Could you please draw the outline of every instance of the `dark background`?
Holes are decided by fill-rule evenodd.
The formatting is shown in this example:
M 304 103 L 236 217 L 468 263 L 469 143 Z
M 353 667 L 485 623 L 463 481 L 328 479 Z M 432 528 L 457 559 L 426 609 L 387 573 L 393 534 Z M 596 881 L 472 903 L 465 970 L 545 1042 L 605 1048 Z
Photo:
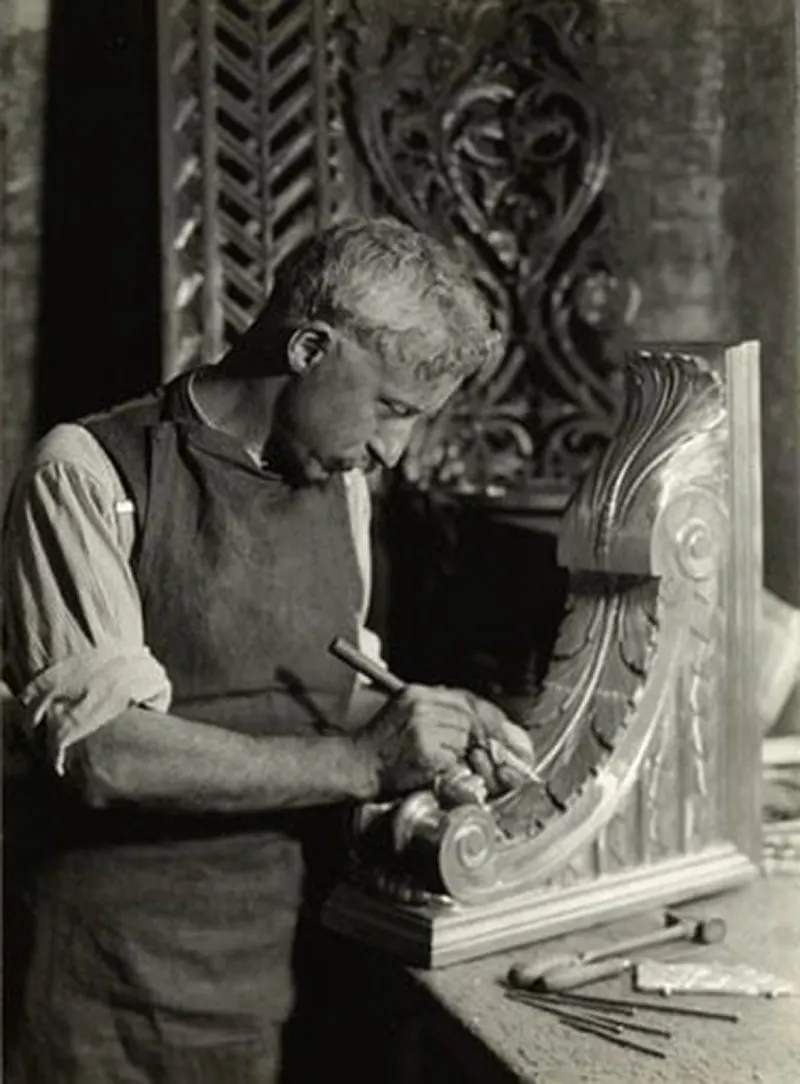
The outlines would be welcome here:
M 42 199 L 41 306 L 35 364 L 35 426 L 39 433 L 55 423 L 133 395 L 159 382 L 160 318 L 157 97 L 155 31 L 150 3 L 54 0 L 51 9 L 47 49 L 47 82 L 44 115 L 45 130 Z

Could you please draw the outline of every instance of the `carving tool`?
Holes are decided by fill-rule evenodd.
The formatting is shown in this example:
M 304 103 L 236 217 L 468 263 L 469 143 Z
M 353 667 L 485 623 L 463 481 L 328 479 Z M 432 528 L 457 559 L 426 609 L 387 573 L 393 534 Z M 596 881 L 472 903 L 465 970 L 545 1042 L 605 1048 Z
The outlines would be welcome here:
M 602 1017 L 598 1017 L 594 1014 L 585 1015 L 540 1004 L 532 1004 L 527 995 L 522 995 L 517 992 L 507 991 L 506 996 L 511 1000 L 515 1000 L 550 1013 L 556 1016 L 560 1022 L 576 1030 L 598 1036 L 623 1047 L 663 1059 L 667 1054 L 663 1051 L 634 1041 L 622 1035 L 621 1031 L 623 1027 L 633 1027 L 628 1021 L 618 1021 Z M 669 1033 L 663 1032 L 666 1037 L 671 1037 Z
M 635 1016 L 635 1009 L 630 1006 L 623 1006 L 619 1001 L 575 993 L 549 993 L 545 992 L 537 993 L 525 991 L 516 991 L 527 996 L 533 996 L 548 1000 L 556 1004 L 573 1005 L 580 1007 L 584 1005 L 590 1009 L 593 1005 L 602 1010 L 607 1002 L 615 1014 L 631 1017 Z
M 608 1030 L 613 1033 L 620 1034 L 622 1030 L 621 1022 L 594 1013 L 580 1012 L 576 1009 L 562 1008 L 555 1005 L 542 1004 L 519 993 L 508 990 L 505 995 L 507 999 L 542 1011 L 566 1020 L 572 1020 L 577 1022 L 590 1023 Z
M 533 985 L 534 989 L 550 992 L 568 991 L 592 983 L 615 977 L 634 967 L 634 961 L 627 957 L 614 956 L 595 963 L 578 962 L 570 966 L 552 968 L 537 977 Z
M 665 928 L 601 948 L 576 954 L 563 953 L 552 955 L 513 965 L 508 974 L 508 983 L 519 989 L 565 990 L 619 974 L 634 964 L 627 956 L 636 950 L 684 939 L 703 944 L 718 943 L 724 939 L 726 931 L 725 922 L 720 918 L 699 919 L 666 911 L 664 916 Z M 597 961 L 607 961 L 602 967 Z
M 405 682 L 364 654 L 342 637 L 336 637 L 330 644 L 328 649 L 330 653 L 370 680 L 379 690 L 389 696 L 396 696 L 403 692 L 407 687 Z M 489 737 L 487 741 L 489 755 L 496 767 L 507 766 L 525 778 L 531 781 L 541 782 L 541 778 L 531 765 L 494 738 Z M 467 781 L 463 768 L 459 768 L 458 782 L 462 785 Z M 466 800 L 476 800 L 473 792 Z
M 330 653 L 344 662 L 357 672 L 370 679 L 377 689 L 389 696 L 399 695 L 407 688 L 406 683 L 363 653 L 342 637 L 336 637 L 330 644 L 328 649 Z
M 484 780 L 474 774 L 464 765 L 457 765 L 451 770 L 443 773 L 434 780 L 433 791 L 444 806 L 474 803 L 482 806 L 486 804 L 488 793 Z M 329 652 L 369 679 L 376 688 L 388 696 L 399 696 L 407 687 L 406 683 L 363 653 L 342 637 L 336 637 L 329 645 Z
M 670 1004 L 632 999 L 604 997 L 600 996 L 566 993 L 551 994 L 553 1002 L 600 1009 L 611 1009 L 615 1011 L 638 1010 L 678 1015 L 683 1015 L 732 1022 L 739 1022 L 740 1014 Z
M 673 1033 L 665 1029 L 642 1024 L 628 1019 L 627 1015 L 618 1010 L 609 1009 L 604 1011 L 619 1014 L 612 1017 L 578 1004 L 561 1005 L 557 999 L 543 995 L 536 995 L 525 992 L 507 990 L 505 996 L 511 1000 L 560 1015 L 578 1012 L 579 1018 L 598 1023 L 612 1025 L 618 1029 L 625 1029 L 669 1039 Z M 583 1014 L 579 1012 L 583 1008 Z
M 571 1021 L 561 1021 L 568 1027 L 574 1030 L 595 1035 L 617 1045 L 662 1059 L 666 1059 L 666 1053 L 661 1050 L 638 1043 L 626 1038 L 614 1034 L 593 1025 Z

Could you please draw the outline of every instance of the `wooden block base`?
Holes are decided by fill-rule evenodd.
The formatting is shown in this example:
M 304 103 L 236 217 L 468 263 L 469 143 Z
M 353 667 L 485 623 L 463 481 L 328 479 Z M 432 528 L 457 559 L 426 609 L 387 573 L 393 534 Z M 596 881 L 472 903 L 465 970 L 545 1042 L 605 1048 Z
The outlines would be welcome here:
M 650 907 L 677 903 L 740 885 L 752 879 L 758 872 L 751 860 L 731 844 L 719 844 L 701 852 L 596 879 L 588 883 L 567 887 L 538 887 L 489 904 L 413 907 L 390 903 L 346 883 L 337 887 L 324 908 L 323 921 L 328 928 L 401 958 L 407 964 L 429 968 L 440 967 L 609 921 Z

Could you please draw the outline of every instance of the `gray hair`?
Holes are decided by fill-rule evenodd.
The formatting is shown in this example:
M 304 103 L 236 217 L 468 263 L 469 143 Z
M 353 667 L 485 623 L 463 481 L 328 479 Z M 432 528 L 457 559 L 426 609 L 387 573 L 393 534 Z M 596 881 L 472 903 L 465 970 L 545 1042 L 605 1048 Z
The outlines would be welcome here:
M 431 381 L 447 374 L 469 376 L 495 357 L 498 335 L 491 330 L 488 304 L 466 269 L 443 245 L 392 218 L 348 219 L 321 232 L 299 248 L 280 265 L 268 308 L 288 323 L 324 319 L 390 364 L 411 365 L 418 380 Z M 430 356 L 428 352 L 432 320 L 446 332 L 447 346 Z

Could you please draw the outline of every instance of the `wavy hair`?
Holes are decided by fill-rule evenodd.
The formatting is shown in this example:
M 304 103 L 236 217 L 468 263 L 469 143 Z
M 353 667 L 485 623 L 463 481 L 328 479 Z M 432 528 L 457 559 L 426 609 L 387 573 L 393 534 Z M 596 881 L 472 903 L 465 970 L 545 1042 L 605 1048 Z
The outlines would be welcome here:
M 387 364 L 412 366 L 416 378 L 429 382 L 447 374 L 467 377 L 496 357 L 499 335 L 491 330 L 489 309 L 480 291 L 460 261 L 439 242 L 391 218 L 348 219 L 321 232 L 296 250 L 279 268 L 268 307 L 272 316 L 291 323 L 321 319 L 354 338 L 364 348 L 373 351 Z M 430 350 L 434 339 L 438 348 Z M 442 329 L 446 345 L 442 346 Z

